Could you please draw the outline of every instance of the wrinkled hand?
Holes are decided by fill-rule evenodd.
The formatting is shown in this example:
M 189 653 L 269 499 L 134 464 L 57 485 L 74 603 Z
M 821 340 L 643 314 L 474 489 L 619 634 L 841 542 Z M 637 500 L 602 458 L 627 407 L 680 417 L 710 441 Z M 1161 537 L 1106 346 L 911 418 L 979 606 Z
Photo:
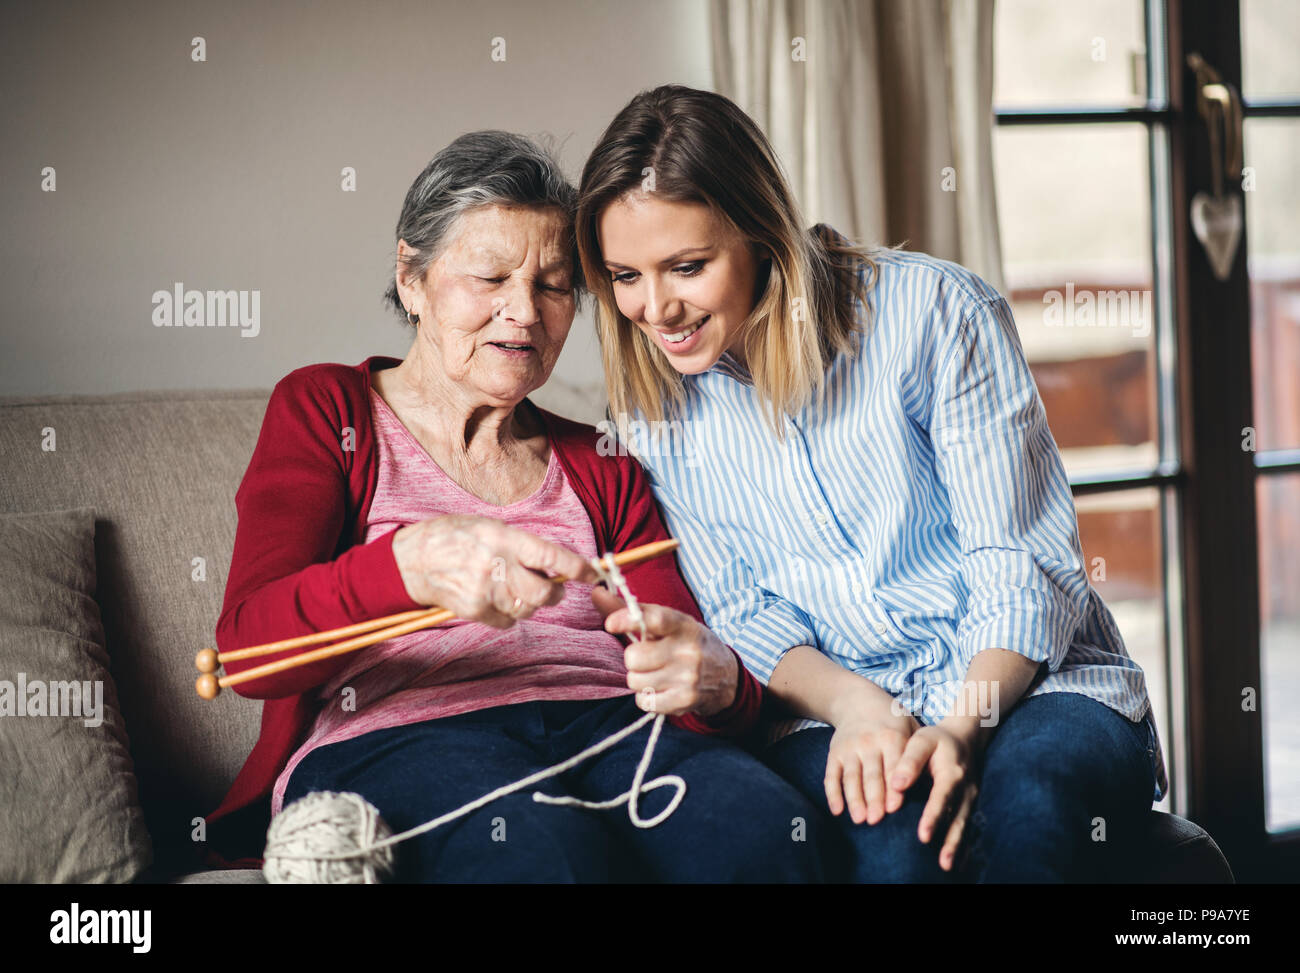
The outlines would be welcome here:
M 940 724 L 920 728 L 912 735 L 889 779 L 890 787 L 902 792 L 913 784 L 927 768 L 934 783 L 919 823 L 918 838 L 923 843 L 929 843 L 934 833 L 946 822 L 946 836 L 939 854 L 939 865 L 945 870 L 952 870 L 965 827 L 978 792 L 977 774 L 974 770 L 976 743 L 970 735 Z
M 646 639 L 634 641 L 625 648 L 624 659 L 628 671 L 627 686 L 635 692 L 638 707 L 648 712 L 676 715 L 692 712 L 708 718 L 734 703 L 739 675 L 739 661 L 734 652 L 719 640 L 713 632 L 690 616 L 665 605 L 640 604 L 646 627 Z M 605 618 L 605 630 L 613 634 L 640 634 L 640 627 L 632 622 L 625 600 L 599 585 L 592 590 L 592 602 Z
M 475 621 L 506 629 L 544 605 L 555 605 L 564 598 L 564 587 L 546 575 L 593 583 L 598 579 L 595 570 L 586 559 L 566 547 L 491 518 L 445 514 L 399 528 L 393 541 L 393 552 L 409 596 L 420 604 L 441 606 L 454 612 L 460 618 Z

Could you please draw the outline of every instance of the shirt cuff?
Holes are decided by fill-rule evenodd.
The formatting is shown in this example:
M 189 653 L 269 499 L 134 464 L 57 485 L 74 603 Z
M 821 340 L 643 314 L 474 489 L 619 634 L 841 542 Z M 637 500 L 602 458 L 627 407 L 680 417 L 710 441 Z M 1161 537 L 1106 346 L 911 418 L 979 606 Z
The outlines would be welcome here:
M 1051 574 L 1040 560 L 1027 551 L 986 549 L 967 556 L 963 572 L 970 591 L 966 613 L 959 623 L 957 637 L 959 655 L 968 666 L 976 654 L 990 648 L 999 648 L 1018 653 L 1036 662 L 1046 662 L 1052 673 L 1060 668 L 1086 609 L 1089 590 L 1085 579 L 1068 564 L 1046 562 Z
M 764 688 L 768 685 L 772 674 L 787 651 L 800 644 L 819 647 L 809 619 L 799 608 L 783 600 L 776 600 L 738 627 L 727 625 L 718 630 L 718 634 L 733 647 L 749 670 Z
M 999 648 L 1018 653 L 1036 662 L 1046 662 L 1051 673 L 1057 671 L 1066 657 L 1077 623 L 1074 614 L 1061 606 L 1056 598 L 1039 592 L 1015 590 L 1013 600 L 987 600 L 968 613 L 958 627 L 959 655 L 968 665 L 978 653 L 990 648 Z

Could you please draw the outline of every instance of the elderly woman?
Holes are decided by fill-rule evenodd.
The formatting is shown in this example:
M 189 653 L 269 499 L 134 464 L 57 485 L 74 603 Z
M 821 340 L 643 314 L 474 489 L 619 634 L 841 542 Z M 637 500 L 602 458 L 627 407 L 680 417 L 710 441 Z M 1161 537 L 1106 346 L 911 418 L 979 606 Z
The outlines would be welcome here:
M 265 827 L 265 815 L 312 791 L 350 791 L 368 798 L 396 832 L 412 828 L 579 752 L 633 722 L 645 710 L 667 714 L 648 774 L 677 772 L 688 786 L 678 810 L 655 828 L 634 827 L 627 813 L 535 803 L 528 788 L 398 846 L 399 879 L 412 881 L 817 880 L 821 868 L 814 836 L 791 835 L 792 820 L 815 817 L 806 799 L 734 743 L 756 720 L 761 690 L 734 653 L 706 628 L 672 557 L 656 559 L 625 571 L 630 589 L 644 605 L 649 638 L 627 648 L 604 626 L 623 601 L 600 588 L 589 558 L 668 537 L 636 460 L 598 455 L 596 429 L 553 416 L 525 398 L 549 377 L 572 323 L 580 277 L 571 229 L 576 194 L 549 156 L 528 140 L 499 131 L 463 135 L 435 157 L 409 189 L 397 228 L 397 265 L 387 298 L 416 332 L 405 360 L 373 357 L 356 366 L 321 364 L 298 369 L 276 384 L 248 470 L 237 494 L 238 529 L 217 639 L 223 649 L 280 639 L 436 604 L 456 612 L 454 623 L 386 641 L 359 652 L 242 684 L 240 692 L 265 701 L 260 739 L 213 822 L 213 840 L 235 845 L 239 819 Z M 541 787 L 553 795 L 601 802 L 628 790 L 650 731 L 647 727 Z M 643 820 L 658 814 L 673 793 L 666 787 L 638 798 Z

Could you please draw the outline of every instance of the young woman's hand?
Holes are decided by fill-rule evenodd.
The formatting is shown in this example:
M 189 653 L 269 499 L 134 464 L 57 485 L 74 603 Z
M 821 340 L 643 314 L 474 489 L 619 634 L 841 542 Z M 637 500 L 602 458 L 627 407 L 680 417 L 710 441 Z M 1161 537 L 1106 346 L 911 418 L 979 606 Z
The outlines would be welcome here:
M 928 769 L 933 782 L 929 797 L 919 822 L 918 837 L 922 843 L 929 843 L 935 832 L 946 822 L 944 842 L 939 854 L 939 866 L 947 871 L 952 870 L 966 824 L 978 792 L 975 758 L 978 745 L 972 735 L 960 729 L 942 723 L 923 727 L 912 734 L 889 779 L 889 786 L 901 793 L 916 782 L 923 770 Z
M 829 747 L 824 784 L 829 809 L 835 817 L 844 812 L 846 802 L 852 820 L 856 823 L 876 824 L 888 813 L 897 810 L 903 803 L 902 792 L 893 790 L 887 783 L 911 736 L 921 727 L 912 714 L 889 704 L 887 695 L 882 694 L 858 706 L 845 708 L 845 715 L 834 721 L 834 731 Z
M 646 625 L 646 639 L 628 644 L 624 656 L 628 674 L 627 684 L 636 694 L 637 705 L 644 711 L 676 715 L 692 712 L 708 718 L 734 703 L 740 674 L 738 657 L 712 631 L 688 615 L 666 606 L 642 604 L 641 609 Z M 622 598 L 598 584 L 592 591 L 593 604 L 605 617 L 605 630 L 613 634 L 640 634 L 639 626 L 634 624 Z

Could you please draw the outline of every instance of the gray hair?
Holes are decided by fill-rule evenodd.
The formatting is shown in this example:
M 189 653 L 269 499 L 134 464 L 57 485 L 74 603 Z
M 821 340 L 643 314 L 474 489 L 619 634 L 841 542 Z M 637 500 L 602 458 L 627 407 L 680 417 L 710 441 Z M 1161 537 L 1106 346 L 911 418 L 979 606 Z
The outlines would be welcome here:
M 449 240 L 457 220 L 471 209 L 493 205 L 559 209 L 572 226 L 577 204 L 577 192 L 548 151 L 528 138 L 500 130 L 486 130 L 462 134 L 433 158 L 408 189 L 396 229 L 396 240 L 404 240 L 416 252 L 402 259 L 407 271 L 420 280 Z M 383 299 L 406 321 L 406 312 L 394 279 L 390 279 Z M 584 288 L 576 244 L 572 248 L 572 280 L 579 295 Z

